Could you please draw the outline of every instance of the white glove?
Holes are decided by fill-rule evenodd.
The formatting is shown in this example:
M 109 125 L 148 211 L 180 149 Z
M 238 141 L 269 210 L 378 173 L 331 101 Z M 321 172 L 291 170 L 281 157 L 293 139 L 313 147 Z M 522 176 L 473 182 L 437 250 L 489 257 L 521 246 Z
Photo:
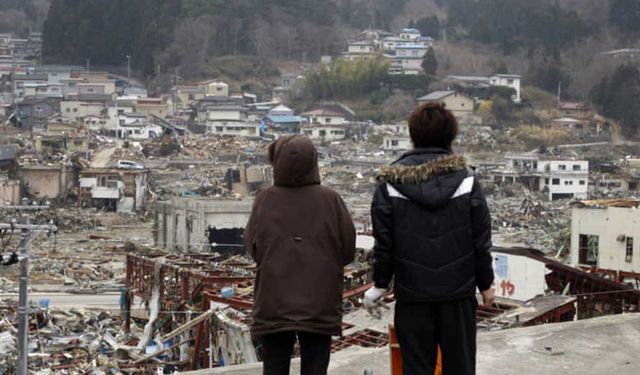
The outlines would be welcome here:
M 386 295 L 386 290 L 381 288 L 372 287 L 364 293 L 365 298 L 364 303 L 367 310 L 370 315 L 377 319 L 381 319 L 382 313 L 381 308 L 389 308 L 383 303 L 382 298 Z

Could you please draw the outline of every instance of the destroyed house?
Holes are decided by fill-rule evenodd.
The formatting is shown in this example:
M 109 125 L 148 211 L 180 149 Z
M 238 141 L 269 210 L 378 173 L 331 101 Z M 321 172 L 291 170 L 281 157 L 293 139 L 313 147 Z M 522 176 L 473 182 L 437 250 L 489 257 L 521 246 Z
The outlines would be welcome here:
M 225 177 L 225 181 L 227 185 L 227 189 L 232 191 L 237 194 L 244 196 L 272 185 L 273 177 L 273 173 L 271 167 L 249 166 L 243 163 L 238 169 L 228 169 Z
M 635 274 L 640 278 L 640 210 L 638 210 L 639 202 L 635 200 L 625 199 L 609 199 L 577 202 L 572 208 L 571 227 L 571 265 L 593 267 L 616 272 L 620 271 Z
M 142 212 L 146 207 L 148 191 L 148 177 L 149 171 L 145 169 L 126 169 L 94 168 L 81 171 L 79 179 L 79 186 L 78 205 L 86 207 L 95 207 L 101 210 L 123 212 L 127 213 L 132 212 Z
M 28 129 L 36 127 L 44 128 L 46 122 L 49 117 L 57 113 L 59 108 L 59 102 L 57 104 L 53 101 L 42 99 L 28 99 L 16 104 L 16 113 L 23 125 Z
M 588 195 L 589 162 L 584 160 L 558 160 L 548 159 L 540 155 L 532 154 L 521 154 L 519 155 L 507 155 L 504 169 L 493 172 L 494 182 L 499 185 L 519 183 L 531 190 L 544 192 L 549 200 L 570 199 L 586 199 Z
M 89 136 L 85 133 L 73 133 L 69 134 L 61 133 L 41 132 L 43 133 L 34 133 L 33 143 L 36 152 L 43 152 L 47 150 L 70 152 L 77 152 L 81 153 L 86 157 L 89 151 Z
M 0 145 L 0 171 L 10 173 L 14 173 L 17 168 L 17 151 L 16 146 L 12 145 Z
M 172 200 L 156 202 L 155 215 L 155 245 L 170 250 L 181 249 L 185 251 L 213 251 L 239 254 L 244 253 L 242 235 L 250 214 L 252 206 L 252 201 L 220 200 L 200 198 L 173 198 Z
M 389 135 L 383 137 L 383 147 L 385 151 L 392 151 L 397 153 L 409 150 L 412 148 L 412 144 L 411 140 L 408 136 L 398 135 Z
M 18 172 L 26 194 L 36 198 L 65 199 L 71 193 L 76 181 L 74 176 L 76 175 L 74 170 L 71 166 L 65 165 L 27 165 L 25 166 L 20 166 Z
M 310 138 L 314 140 L 325 141 L 335 141 L 344 140 L 346 137 L 346 128 L 342 125 L 320 124 L 306 124 L 301 127 L 300 133 L 305 135 Z

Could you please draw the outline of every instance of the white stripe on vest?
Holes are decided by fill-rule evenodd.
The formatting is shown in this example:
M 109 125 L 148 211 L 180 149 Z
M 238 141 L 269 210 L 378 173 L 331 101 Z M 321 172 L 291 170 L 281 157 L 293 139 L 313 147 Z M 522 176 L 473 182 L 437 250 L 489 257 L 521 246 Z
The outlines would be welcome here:
M 391 198 L 398 198 L 408 200 L 408 198 L 406 197 L 393 187 L 391 184 L 387 183 L 386 185 L 387 187 L 388 193 Z
M 474 177 L 472 176 L 464 179 L 454 194 L 450 199 L 454 199 L 466 194 L 470 194 L 472 191 L 473 186 L 474 182 Z
M 457 198 L 466 194 L 470 194 L 472 191 L 474 180 L 474 176 L 468 177 L 463 180 L 451 198 L 452 199 Z M 391 198 L 397 198 L 401 199 L 410 200 L 391 185 L 392 184 L 386 183 L 388 193 Z

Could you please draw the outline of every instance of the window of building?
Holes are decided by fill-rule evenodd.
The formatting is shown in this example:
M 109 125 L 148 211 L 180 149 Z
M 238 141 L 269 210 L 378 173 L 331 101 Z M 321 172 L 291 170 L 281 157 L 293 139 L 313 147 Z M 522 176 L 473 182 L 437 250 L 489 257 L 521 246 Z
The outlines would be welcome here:
M 626 255 L 625 260 L 626 262 L 630 263 L 632 262 L 633 252 L 633 237 L 626 237 Z
M 567 166 L 563 164 L 560 164 L 558 167 L 559 170 L 566 170 L 567 168 Z
M 577 164 L 576 164 L 574 165 L 573 166 L 573 171 L 580 171 L 581 169 L 581 165 Z
M 552 185 L 560 185 L 560 179 L 556 178 L 555 177 L 552 181 Z
M 327 124 L 331 123 L 331 121 L 332 119 L 327 117 L 326 119 L 325 117 L 325 121 Z
M 579 183 L 579 185 L 585 185 L 585 180 L 580 180 Z
M 545 185 L 549 185 L 549 178 L 545 178 Z
M 392 146 L 398 146 L 399 143 L 398 140 L 392 140 L 391 143 Z
M 77 108 L 73 108 L 73 112 L 75 113 L 79 111 L 78 110 Z
M 564 182 L 565 186 L 568 186 L 573 185 L 573 181 L 567 180 Z
M 325 137 L 326 135 L 326 130 L 320 130 L 319 132 L 319 136 L 321 137 Z
M 70 112 L 70 108 L 66 108 L 66 112 L 69 113 Z
M 87 92 L 93 93 L 94 91 L 94 89 L 93 88 L 89 88 L 88 87 Z
M 579 263 L 581 264 L 597 266 L 598 264 L 599 242 L 599 236 L 595 235 L 591 235 L 579 234 Z

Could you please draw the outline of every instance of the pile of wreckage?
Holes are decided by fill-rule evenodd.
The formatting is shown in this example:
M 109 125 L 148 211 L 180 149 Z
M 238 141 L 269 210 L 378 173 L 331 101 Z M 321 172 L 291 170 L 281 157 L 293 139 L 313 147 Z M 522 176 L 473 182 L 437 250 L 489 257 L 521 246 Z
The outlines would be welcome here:
M 127 342 L 127 336 L 121 332 L 122 319 L 118 316 L 106 312 L 90 311 L 83 309 L 72 309 L 66 310 L 48 307 L 48 300 L 44 299 L 36 303 L 31 303 L 29 318 L 29 343 L 28 368 L 35 374 L 109 374 L 118 373 L 117 352 L 118 342 Z M 17 304 L 11 300 L 0 301 L 0 374 L 12 374 L 16 372 L 15 363 L 17 352 L 15 336 L 17 335 Z
M 488 199 L 493 220 L 494 236 L 501 242 L 509 244 L 517 244 L 532 248 L 541 249 L 547 254 L 560 259 L 567 256 L 570 249 L 571 228 L 570 224 L 571 218 L 570 202 L 559 202 L 555 201 L 549 202 L 543 201 L 522 187 L 522 196 L 518 198 L 512 198 L 493 196 Z

